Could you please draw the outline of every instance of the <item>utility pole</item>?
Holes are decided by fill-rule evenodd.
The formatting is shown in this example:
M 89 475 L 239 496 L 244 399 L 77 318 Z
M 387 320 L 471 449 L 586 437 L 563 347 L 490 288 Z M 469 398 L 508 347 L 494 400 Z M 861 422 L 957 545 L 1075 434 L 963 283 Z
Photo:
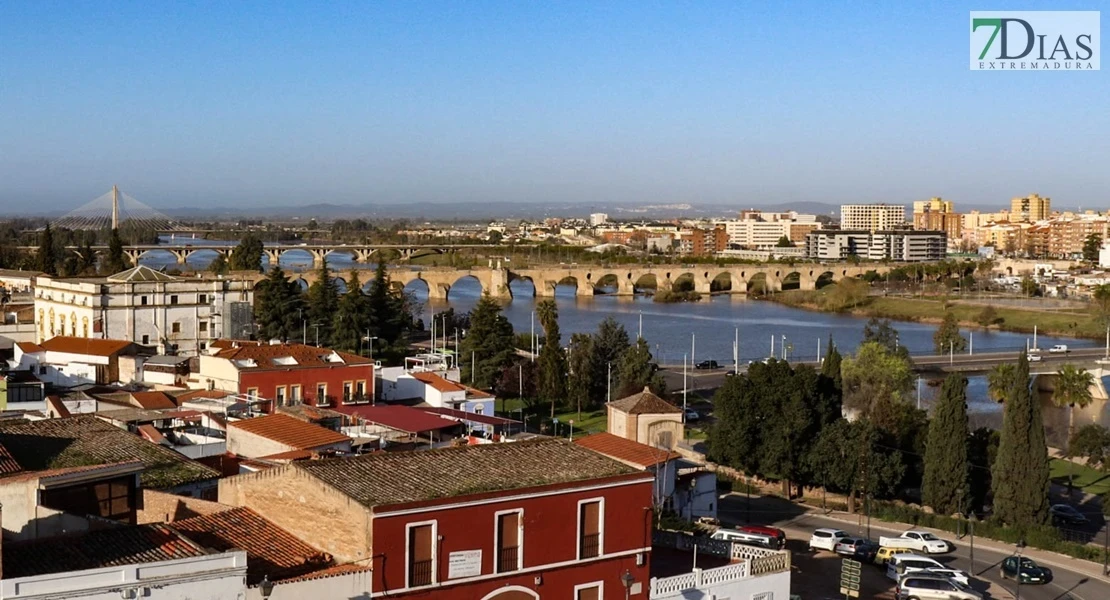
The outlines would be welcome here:
M 643 316 L 642 311 L 643 310 L 639 311 L 639 324 L 638 339 L 643 339 Z
M 611 367 L 612 363 L 608 361 L 607 366 L 607 403 L 611 402 Z
M 692 333 L 691 336 L 691 344 L 692 344 L 691 348 L 690 359 L 691 363 L 696 364 L 696 334 Z
M 687 406 L 687 367 L 688 363 L 686 354 L 684 356 L 683 371 L 683 402 L 684 416 L 685 414 L 685 410 Z
M 531 313 L 531 341 L 530 346 L 531 350 L 530 355 L 530 361 L 534 363 L 535 357 L 536 344 L 535 329 L 535 313 L 534 309 Z

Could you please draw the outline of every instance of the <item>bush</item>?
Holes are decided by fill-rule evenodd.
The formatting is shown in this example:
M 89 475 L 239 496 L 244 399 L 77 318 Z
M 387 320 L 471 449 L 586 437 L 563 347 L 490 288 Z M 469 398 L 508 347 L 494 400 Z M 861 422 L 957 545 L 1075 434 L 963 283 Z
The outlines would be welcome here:
M 985 327 L 996 324 L 1001 324 L 1004 320 L 1004 318 L 998 316 L 996 311 L 993 306 L 988 305 L 980 312 L 976 319 L 977 323 Z

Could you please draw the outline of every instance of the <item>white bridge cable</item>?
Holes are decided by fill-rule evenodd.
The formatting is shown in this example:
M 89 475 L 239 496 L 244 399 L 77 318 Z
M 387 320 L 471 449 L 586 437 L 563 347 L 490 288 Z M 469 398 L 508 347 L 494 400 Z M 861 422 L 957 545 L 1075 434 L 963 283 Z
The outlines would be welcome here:
M 74 230 L 96 230 L 112 228 L 113 192 L 109 191 L 72 211 L 51 223 L 52 228 L 64 228 Z M 146 229 L 170 230 L 178 228 L 172 218 L 125 193 L 119 191 L 118 204 L 120 226 L 134 226 Z

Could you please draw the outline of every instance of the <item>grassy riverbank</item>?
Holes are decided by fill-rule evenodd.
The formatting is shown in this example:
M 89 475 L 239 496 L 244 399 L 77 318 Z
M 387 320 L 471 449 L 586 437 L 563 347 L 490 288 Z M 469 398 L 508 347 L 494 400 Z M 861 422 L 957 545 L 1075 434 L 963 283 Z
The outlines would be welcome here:
M 885 318 L 893 320 L 932 323 L 939 323 L 943 319 L 946 308 L 954 312 L 959 320 L 961 327 L 984 328 L 980 323 L 987 304 L 972 303 L 950 298 L 917 298 L 872 296 L 862 299 L 850 308 L 842 310 L 832 310 L 826 300 L 832 286 L 816 291 L 792 290 L 771 295 L 766 298 L 789 306 L 823 312 L 841 312 L 858 316 Z M 1105 331 L 1091 313 L 1078 310 L 1058 311 L 1017 308 L 992 304 L 995 324 L 988 328 L 1004 331 L 1031 333 L 1035 325 L 1041 334 L 1082 338 L 1101 339 L 1105 336 Z

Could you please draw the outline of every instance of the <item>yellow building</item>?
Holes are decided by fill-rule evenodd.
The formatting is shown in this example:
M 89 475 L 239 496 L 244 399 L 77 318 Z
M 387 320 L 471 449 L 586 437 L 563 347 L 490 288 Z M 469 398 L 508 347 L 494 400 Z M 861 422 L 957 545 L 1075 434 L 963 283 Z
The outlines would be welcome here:
M 1025 197 L 1017 197 L 1012 199 L 1010 212 L 1012 221 L 1034 222 L 1046 219 L 1049 217 L 1051 211 L 1050 206 L 1051 202 L 1051 198 L 1043 198 L 1036 194 L 1032 194 Z

